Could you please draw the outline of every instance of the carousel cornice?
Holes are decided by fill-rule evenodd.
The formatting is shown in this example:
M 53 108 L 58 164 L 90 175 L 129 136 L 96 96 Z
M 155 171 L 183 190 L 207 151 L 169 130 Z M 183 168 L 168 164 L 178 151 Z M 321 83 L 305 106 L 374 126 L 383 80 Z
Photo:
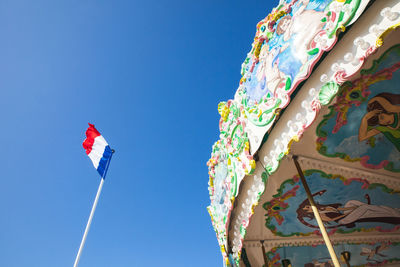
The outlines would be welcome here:
M 393 188 L 400 190 L 400 182 L 399 178 L 393 175 L 387 173 L 383 174 L 373 170 L 366 171 L 358 167 L 351 166 L 347 167 L 336 163 L 323 160 L 317 158 L 313 158 L 297 154 L 299 161 L 304 169 L 323 169 L 335 174 L 344 176 L 345 177 L 362 177 L 366 180 L 373 183 L 382 183 L 386 185 L 390 185 L 392 189 Z M 290 160 L 292 156 L 290 153 L 286 159 Z
M 322 237 L 317 239 L 314 237 L 305 237 L 300 239 L 298 238 L 267 239 L 259 240 L 245 240 L 243 247 L 248 248 L 261 247 L 261 241 L 263 241 L 265 248 L 269 250 L 275 247 L 298 246 L 312 246 L 321 245 L 325 243 Z M 364 234 L 357 236 L 353 236 L 349 237 L 344 235 L 331 237 L 332 243 L 336 245 L 346 243 L 373 243 L 385 241 L 390 237 L 391 242 L 400 242 L 400 234 L 384 233 L 380 233 L 378 234 Z
M 330 76 L 334 81 L 327 81 L 322 79 L 328 72 L 318 75 L 320 69 L 316 71 L 316 76 L 321 78 L 313 85 L 309 85 L 310 91 L 302 97 L 298 95 L 295 100 L 302 99 L 301 104 L 297 104 L 301 109 L 291 118 L 281 119 L 288 123 L 278 130 L 280 137 L 271 140 L 272 135 L 269 136 L 269 142 L 263 145 L 262 153 L 258 152 L 263 164 L 260 169 L 261 173 L 258 175 L 266 177 L 274 173 L 279 166 L 279 163 L 289 152 L 291 145 L 294 141 L 298 142 L 303 133 L 311 124 L 315 119 L 322 105 L 308 104 L 309 103 L 315 103 L 317 97 L 321 98 L 320 95 L 324 96 L 326 105 L 330 103 L 333 98 L 336 94 L 339 86 L 339 82 L 336 80 L 338 71 L 334 72 L 332 67 L 328 69 L 332 72 Z M 249 218 L 236 217 L 232 217 L 233 229 L 243 229 L 239 232 L 245 234 L 243 235 L 233 232 L 232 247 L 233 252 L 241 250 L 241 244 L 246 232 L 245 230 L 249 224 L 253 209 L 258 203 L 258 197 L 251 208 L 246 209 L 249 211 L 237 211 L 241 214 L 248 214 Z M 343 77 L 349 78 L 362 68 L 366 58 L 375 52 L 378 46 L 371 46 L 367 49 L 360 47 L 360 42 L 351 42 L 352 47 L 347 48 L 341 47 L 344 51 L 351 51 L 352 48 L 356 48 L 360 56 L 358 65 L 352 67 L 347 73 L 352 73 L 347 75 L 343 75 Z M 357 35 L 365 37 L 362 40 L 368 40 L 374 44 L 378 43 L 381 46 L 386 35 L 382 34 L 378 35 L 370 33 L 368 27 L 364 35 Z M 371 20 L 371 26 L 377 25 L 388 28 L 383 32 L 388 32 L 395 29 L 399 19 L 395 22 L 385 19 L 378 24 Z M 343 52 L 340 55 L 334 54 L 336 60 L 330 60 L 336 62 L 345 61 L 344 56 L 349 53 Z M 261 193 L 263 189 L 259 192 L 255 192 L 251 194 L 247 193 L 247 199 L 253 199 Z M 324 90 L 330 90 L 320 94 L 315 88 L 321 87 L 320 92 Z M 400 3 L 390 9 L 400 10 Z M 332 84 L 337 84 L 338 86 L 332 90 Z M 383 181 L 390 178 L 380 176 Z M 363 32 L 356 28 L 352 31 Z M 340 84 L 344 83 L 346 79 L 342 79 Z M 236 223 L 241 225 L 235 228 Z M 359 40 L 357 36 L 354 40 Z M 307 86 L 307 82 L 302 88 Z M 387 7 L 382 9 L 383 12 Z M 292 105 L 296 106 L 296 102 Z M 361 54 L 362 50 L 365 53 Z
M 281 0 L 281 5 L 257 25 L 257 32 L 252 48 L 242 67 L 242 78 L 234 99 L 219 104 L 218 110 L 221 115 L 220 124 L 220 140 L 214 144 L 211 158 L 208 163 L 210 179 L 209 186 L 211 204 L 208 208 L 221 250 L 227 265 L 231 264 L 228 259 L 228 252 L 232 255 L 233 260 L 238 264 L 244 237 L 252 215 L 264 190 L 268 177 L 276 171 L 280 161 L 288 154 L 293 141 L 298 142 L 304 132 L 315 120 L 322 107 L 328 105 L 336 95 L 340 86 L 360 71 L 368 57 L 375 53 L 384 43 L 385 38 L 400 25 L 400 4 L 396 1 L 375 2 L 370 9 L 359 19 L 363 25 L 355 24 L 342 39 L 340 47 L 335 46 L 339 32 L 358 19 L 369 1 L 332 1 L 324 13 L 328 21 L 331 14 L 341 14 L 341 22 L 336 16 L 331 24 L 326 23 L 325 28 L 316 35 L 313 41 L 315 52 L 313 59 L 305 64 L 307 70 L 299 73 L 293 79 L 287 78 L 285 83 L 276 84 L 274 95 L 267 95 L 259 102 L 250 103 L 248 93 L 251 88 L 250 79 L 255 79 L 270 54 L 262 51 L 274 37 L 276 26 L 285 15 L 291 12 L 295 1 L 289 3 Z M 341 172 L 367 175 L 371 180 L 399 187 L 399 183 L 388 174 L 370 173 L 352 168 L 334 167 L 332 163 L 309 160 L 300 156 L 300 160 L 316 166 L 320 164 Z M 289 105 L 298 107 L 297 112 L 292 112 L 289 118 L 285 112 L 285 119 L 280 118 L 278 128 L 276 122 L 282 109 L 286 108 L 289 104 L 291 95 L 302 81 L 308 79 Z M 322 64 L 313 72 L 312 77 L 308 78 L 313 68 L 324 52 L 333 49 L 324 60 L 327 64 Z M 256 163 L 254 156 L 256 152 L 260 160 Z M 279 134 L 274 136 L 273 132 L 279 130 Z M 218 173 L 223 173 L 222 178 L 218 178 Z M 381 16 L 375 16 L 378 9 Z M 268 132 L 267 142 L 264 135 Z

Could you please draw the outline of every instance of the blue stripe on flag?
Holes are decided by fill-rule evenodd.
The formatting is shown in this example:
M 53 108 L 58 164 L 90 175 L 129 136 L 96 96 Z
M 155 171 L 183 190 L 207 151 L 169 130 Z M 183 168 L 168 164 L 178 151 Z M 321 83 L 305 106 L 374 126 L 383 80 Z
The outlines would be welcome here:
M 97 170 L 100 175 L 104 178 L 104 176 L 106 171 L 107 163 L 111 157 L 112 153 L 111 147 L 107 145 L 104 150 L 104 152 L 102 157 L 99 162 L 99 164 Z

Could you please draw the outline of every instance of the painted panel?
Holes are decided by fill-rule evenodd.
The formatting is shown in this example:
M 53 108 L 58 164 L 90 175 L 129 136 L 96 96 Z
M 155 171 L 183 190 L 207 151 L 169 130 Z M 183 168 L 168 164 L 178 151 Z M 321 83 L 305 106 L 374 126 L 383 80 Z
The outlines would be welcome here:
M 215 173 L 215 177 L 213 181 L 213 186 L 211 190 L 210 195 L 211 202 L 208 208 L 209 213 L 212 219 L 213 227 L 217 234 L 218 242 L 222 248 L 227 246 L 227 235 L 226 237 L 228 217 L 231 205 L 231 197 L 230 199 L 231 192 L 230 187 L 232 182 L 227 180 L 229 175 L 226 162 L 227 158 L 225 154 L 221 154 L 221 158 L 220 164 L 217 164 L 214 169 Z
M 367 232 L 375 231 L 384 232 L 397 231 L 400 227 L 400 192 L 389 188 L 382 184 L 376 183 L 371 184 L 363 178 L 346 178 L 339 175 L 328 174 L 320 170 L 306 170 L 305 174 L 307 182 L 312 192 L 328 234 L 339 233 L 345 234 L 362 231 Z M 296 236 L 308 236 L 314 234 L 321 235 L 309 203 L 304 189 L 297 175 L 282 184 L 273 199 L 263 204 L 266 214 L 266 227 L 271 230 L 274 235 L 283 237 Z
M 291 95 L 299 84 L 309 76 L 313 68 L 324 52 L 331 50 L 337 40 L 337 34 L 354 19 L 359 9 L 361 1 L 304 0 L 285 0 L 269 15 L 258 23 L 255 39 L 251 50 L 242 66 L 242 78 L 234 100 L 242 105 L 248 119 L 249 133 L 256 133 L 250 136 L 251 151 L 256 151 L 261 143 L 264 135 L 272 125 L 281 109 L 289 104 Z
M 212 157 L 207 164 L 209 168 L 209 191 L 211 203 L 207 208 L 212 219 L 212 224 L 217 234 L 218 242 L 223 252 L 227 246 L 227 229 L 229 220 L 229 216 L 233 206 L 233 202 L 238 193 L 238 188 L 245 175 L 252 173 L 255 168 L 255 162 L 252 158 L 249 152 L 249 144 L 247 136 L 244 131 L 244 117 L 240 116 L 242 111 L 234 101 L 231 100 L 226 103 L 222 101 L 219 105 L 218 110 L 221 115 L 220 124 L 220 140 L 215 143 L 213 147 Z
M 400 83 L 400 45 L 396 45 L 387 50 L 379 59 L 375 60 L 371 68 L 362 70 L 360 79 L 344 83 L 341 87 L 335 104 L 329 106 L 329 112 L 317 127 L 317 149 L 320 154 L 329 157 L 337 157 L 350 162 L 359 161 L 364 167 L 374 169 L 384 169 L 394 172 L 400 172 L 400 93 L 398 87 Z
M 335 245 L 334 248 L 338 256 L 344 251 L 350 252 L 350 266 L 356 267 L 373 266 L 381 266 L 385 264 L 399 262 L 400 260 L 400 243 L 396 242 L 374 242 L 369 243 L 347 243 Z M 282 266 L 281 262 L 283 258 L 290 260 L 292 266 L 317 267 L 332 267 L 334 266 L 325 245 L 319 245 L 317 246 L 280 247 L 276 247 L 270 250 L 267 254 L 272 266 Z M 344 267 L 345 262 L 341 259 L 341 263 Z

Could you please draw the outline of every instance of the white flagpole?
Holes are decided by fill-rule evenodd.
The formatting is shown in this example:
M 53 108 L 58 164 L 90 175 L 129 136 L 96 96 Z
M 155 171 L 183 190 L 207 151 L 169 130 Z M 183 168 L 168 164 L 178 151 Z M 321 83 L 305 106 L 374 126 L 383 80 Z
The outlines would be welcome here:
M 112 153 L 109 160 L 108 160 L 106 168 L 104 175 L 101 179 L 101 180 L 91 211 L 85 230 L 77 255 L 75 260 L 74 267 L 77 267 L 80 259 L 81 253 L 83 249 L 86 239 L 92 220 L 94 214 L 99 198 L 103 185 L 110 161 L 111 161 L 112 155 L 112 154 L 116 151 L 112 150 Z

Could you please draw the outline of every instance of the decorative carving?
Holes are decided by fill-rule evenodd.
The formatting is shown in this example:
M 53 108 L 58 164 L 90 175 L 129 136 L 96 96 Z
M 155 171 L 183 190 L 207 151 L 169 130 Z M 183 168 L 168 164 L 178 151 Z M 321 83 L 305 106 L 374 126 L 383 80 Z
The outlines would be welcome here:
M 249 144 L 247 136 L 244 130 L 245 124 L 244 116 L 241 116 L 242 110 L 233 100 L 226 102 L 221 102 L 217 108 L 221 116 L 219 125 L 220 127 L 220 140 L 213 145 L 212 157 L 208 162 L 210 180 L 209 183 L 209 190 L 211 203 L 208 209 L 211 216 L 213 225 L 216 232 L 219 244 L 224 251 L 227 246 L 227 230 L 229 219 L 229 214 L 232 209 L 234 200 L 237 195 L 239 185 L 244 176 L 253 172 L 255 168 L 255 162 L 249 152 Z
M 319 95 L 319 100 L 322 105 L 328 105 L 331 101 L 336 95 L 337 91 L 338 93 L 339 86 L 337 83 L 333 82 L 329 82 L 324 85 L 321 88 Z

